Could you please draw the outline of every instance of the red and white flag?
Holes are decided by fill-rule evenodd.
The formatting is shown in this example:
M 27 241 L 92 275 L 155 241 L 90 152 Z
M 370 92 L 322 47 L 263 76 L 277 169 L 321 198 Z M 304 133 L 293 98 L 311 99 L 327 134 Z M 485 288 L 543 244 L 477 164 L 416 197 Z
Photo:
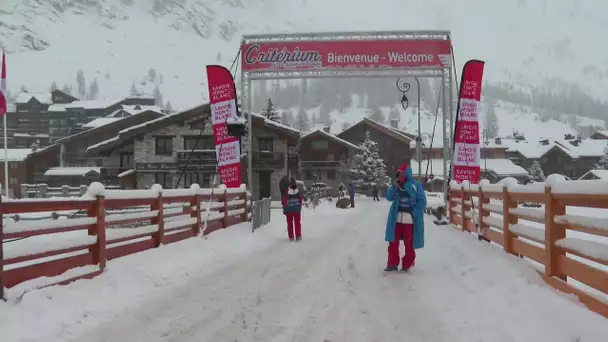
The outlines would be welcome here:
M 454 148 L 453 175 L 452 179 L 460 183 L 466 180 L 473 184 L 478 184 L 480 179 L 480 138 L 479 115 L 479 109 L 481 97 L 484 62 L 479 60 L 470 60 L 465 63 L 462 73 L 456 119 L 456 125 L 454 137 Z
M 218 167 L 221 182 L 228 188 L 236 188 L 241 186 L 240 142 L 240 138 L 228 136 L 227 123 L 228 119 L 236 119 L 238 115 L 236 89 L 233 78 L 229 70 L 224 67 L 217 65 L 210 65 L 206 66 L 208 82 L 211 114 Z
M 0 116 L 2 116 L 6 114 L 7 110 L 7 102 L 6 79 L 6 58 L 5 53 L 3 50 L 2 57 L 1 75 L 0 84 Z

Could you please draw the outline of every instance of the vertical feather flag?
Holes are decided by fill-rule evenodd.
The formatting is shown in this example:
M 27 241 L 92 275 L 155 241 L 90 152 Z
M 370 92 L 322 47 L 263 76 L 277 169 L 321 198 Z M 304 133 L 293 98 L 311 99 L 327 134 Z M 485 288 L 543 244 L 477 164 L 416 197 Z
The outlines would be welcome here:
M 6 79 L 6 58 L 5 53 L 3 50 L 2 57 L 1 77 L 0 82 L 0 116 L 2 116 L 6 114 L 7 110 L 7 102 Z

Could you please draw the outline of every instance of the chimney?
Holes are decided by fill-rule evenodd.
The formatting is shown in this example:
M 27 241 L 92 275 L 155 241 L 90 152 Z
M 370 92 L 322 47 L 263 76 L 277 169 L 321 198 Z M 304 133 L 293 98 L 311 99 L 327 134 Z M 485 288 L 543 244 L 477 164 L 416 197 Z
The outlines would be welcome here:
M 398 129 L 399 121 L 399 119 L 391 119 L 390 124 L 392 128 L 397 129 Z
M 330 133 L 330 127 L 331 126 L 327 125 L 323 127 L 323 131 L 327 133 Z

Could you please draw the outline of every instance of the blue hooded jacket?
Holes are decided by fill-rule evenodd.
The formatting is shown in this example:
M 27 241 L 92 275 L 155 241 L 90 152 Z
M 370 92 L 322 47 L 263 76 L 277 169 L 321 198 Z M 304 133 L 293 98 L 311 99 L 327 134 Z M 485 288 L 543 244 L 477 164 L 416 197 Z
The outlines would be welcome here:
M 413 179 L 412 171 L 410 167 L 404 164 L 400 168 L 403 172 L 405 183 L 403 188 L 397 188 L 393 185 L 387 190 L 386 199 L 392 202 L 387 221 L 385 236 L 385 241 L 390 242 L 394 242 L 396 221 L 398 213 L 399 199 L 402 196 L 409 196 L 412 204 L 412 214 L 414 229 L 413 240 L 414 248 L 419 249 L 424 247 L 424 212 L 426 205 L 426 196 L 421 183 Z

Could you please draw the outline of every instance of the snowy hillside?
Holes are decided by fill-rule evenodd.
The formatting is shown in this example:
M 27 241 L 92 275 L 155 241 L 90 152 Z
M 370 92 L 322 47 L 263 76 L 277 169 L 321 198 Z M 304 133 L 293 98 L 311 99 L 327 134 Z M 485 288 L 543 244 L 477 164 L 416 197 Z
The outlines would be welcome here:
M 486 79 L 492 82 L 506 81 L 522 88 L 558 77 L 581 84 L 598 96 L 607 96 L 608 57 L 603 46 L 597 43 L 597 32 L 608 31 L 608 22 L 604 20 L 608 5 L 606 1 L 532 0 L 487 1 L 481 0 L 429 0 L 425 1 L 379 0 L 358 1 L 336 0 L 330 2 L 322 0 L 179 0 L 3 0 L 0 5 L 0 45 L 8 50 L 9 89 L 15 94 L 23 84 L 31 92 L 47 91 L 54 80 L 60 88 L 69 83 L 76 90 L 76 73 L 81 68 L 88 84 L 94 79 L 98 80 L 101 97 L 117 98 L 129 93 L 134 82 L 139 90 L 151 93 L 157 84 L 164 98 L 171 101 L 175 110 L 197 104 L 206 97 L 204 65 L 214 63 L 229 66 L 237 52 L 241 35 L 251 33 L 314 31 L 452 29 L 456 61 L 459 66 L 468 58 L 479 58 L 488 61 Z M 148 70 L 154 69 L 159 77 L 147 78 Z
M 498 136 L 504 137 L 511 136 L 516 130 L 531 141 L 542 138 L 549 137 L 560 139 L 566 134 L 577 135 L 577 130 L 572 127 L 567 119 L 542 122 L 538 111 L 529 107 L 514 105 L 510 103 L 498 102 L 495 107 L 498 123 Z M 370 116 L 370 110 L 361 105 L 358 98 L 353 95 L 353 106 L 347 109 L 342 113 L 338 111 L 332 111 L 330 115 L 332 123 L 331 128 L 332 133 L 339 133 L 346 127 Z M 397 106 L 399 113 L 399 128 L 407 132 L 417 134 L 417 112 L 415 107 L 404 111 L 401 107 Z M 428 140 L 428 136 L 423 133 L 432 134 L 435 118 L 435 113 L 423 108 L 421 112 L 421 126 L 424 139 Z M 588 126 L 605 127 L 606 121 L 577 117 L 579 126 Z M 433 146 L 442 146 L 442 118 L 440 113 L 437 119 L 436 130 Z M 319 122 L 312 126 L 313 117 L 319 118 L 319 107 L 306 111 L 311 121 L 311 129 L 321 129 L 324 125 Z M 391 108 L 387 107 L 381 107 L 388 126 Z M 291 113 L 297 113 L 297 108 L 291 108 Z M 484 115 L 482 114 L 481 120 L 483 125 Z M 571 117 L 568 115 L 563 115 L 564 118 Z

